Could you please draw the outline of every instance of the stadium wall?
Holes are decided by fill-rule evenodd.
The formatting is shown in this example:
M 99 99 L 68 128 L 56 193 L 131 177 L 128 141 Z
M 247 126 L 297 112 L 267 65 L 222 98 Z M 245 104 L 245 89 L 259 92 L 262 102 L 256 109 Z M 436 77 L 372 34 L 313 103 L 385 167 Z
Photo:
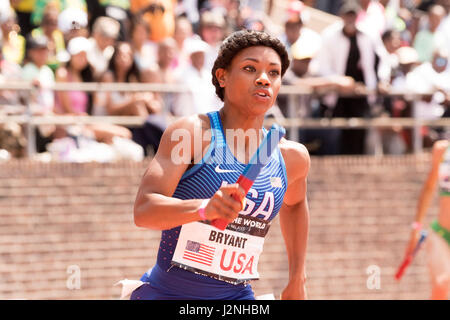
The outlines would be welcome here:
M 121 289 L 113 285 L 122 279 L 138 279 L 155 261 L 161 232 L 137 228 L 133 222 L 133 204 L 139 183 L 148 163 L 123 162 L 111 164 L 40 163 L 27 160 L 14 160 L 0 164 L 0 299 L 119 299 Z M 425 260 L 425 250 L 420 252 L 400 283 L 396 283 L 393 276 L 403 257 L 419 193 L 430 166 L 430 156 L 425 154 L 418 156 L 357 157 L 335 157 L 313 158 L 308 184 L 308 197 L 310 209 L 310 232 L 307 257 L 308 293 L 310 299 L 428 299 L 431 294 Z M 287 282 L 288 272 L 287 257 L 277 218 L 271 227 L 260 262 L 260 279 L 252 284 L 257 295 L 273 293 L 278 297 Z M 437 195 L 425 220 L 429 223 L 437 214 Z

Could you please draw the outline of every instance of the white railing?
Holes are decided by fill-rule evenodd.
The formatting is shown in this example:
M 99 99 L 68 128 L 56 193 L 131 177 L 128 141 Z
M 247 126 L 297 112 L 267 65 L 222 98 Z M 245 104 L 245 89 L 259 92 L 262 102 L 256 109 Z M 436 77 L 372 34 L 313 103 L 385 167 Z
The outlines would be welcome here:
M 266 119 L 267 126 L 275 121 L 289 130 L 289 139 L 298 140 L 298 128 L 314 128 L 318 129 L 341 128 L 353 129 L 364 128 L 370 129 L 400 126 L 406 128 L 412 128 L 414 133 L 414 152 L 419 154 L 422 150 L 420 131 L 421 126 L 438 127 L 450 127 L 450 119 L 425 120 L 418 118 L 388 118 L 384 117 L 374 118 L 324 118 L 316 119 L 296 117 L 297 108 L 295 96 L 321 94 L 306 87 L 292 86 L 282 86 L 279 95 L 288 95 L 288 118 Z M 28 146 L 27 151 L 29 156 L 35 153 L 35 143 L 34 128 L 39 125 L 46 124 L 64 125 L 106 123 L 130 126 L 141 126 L 145 121 L 146 117 L 126 116 L 68 116 L 64 115 L 40 116 L 32 115 L 30 109 L 27 105 L 24 113 L 19 115 L 5 115 L 0 113 L 0 123 L 13 122 L 24 125 L 27 129 Z M 148 91 L 162 93 L 179 93 L 188 92 L 186 86 L 175 84 L 138 83 L 57 83 L 49 89 L 57 91 L 76 91 L 99 92 L 125 91 L 130 92 Z M 39 89 L 30 82 L 6 82 L 0 84 L 0 90 L 32 91 Z M 413 101 L 423 96 L 432 94 L 432 92 L 422 93 L 392 91 L 384 95 L 393 96 L 402 96 L 409 101 Z M 365 91 L 357 93 L 359 96 L 376 95 L 375 91 Z M 169 121 L 176 119 L 166 111 L 165 113 Z

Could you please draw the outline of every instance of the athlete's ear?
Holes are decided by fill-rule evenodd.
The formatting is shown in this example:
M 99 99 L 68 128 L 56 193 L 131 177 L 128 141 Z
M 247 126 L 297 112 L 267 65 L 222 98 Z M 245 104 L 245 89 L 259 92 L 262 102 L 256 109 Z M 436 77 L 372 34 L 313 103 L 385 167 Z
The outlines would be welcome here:
M 218 68 L 215 72 L 216 79 L 217 79 L 221 88 L 225 87 L 226 77 L 226 70 L 222 68 Z

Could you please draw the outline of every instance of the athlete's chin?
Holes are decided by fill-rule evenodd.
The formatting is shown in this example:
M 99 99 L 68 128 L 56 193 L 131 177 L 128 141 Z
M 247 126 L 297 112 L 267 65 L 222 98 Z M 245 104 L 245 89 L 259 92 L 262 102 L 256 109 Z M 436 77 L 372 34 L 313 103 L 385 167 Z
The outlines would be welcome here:
M 268 101 L 257 101 L 253 100 L 248 102 L 248 109 L 250 112 L 251 113 L 257 115 L 265 114 L 273 105 L 273 101 L 272 100 Z
M 273 104 L 272 103 L 268 103 L 262 104 L 263 103 L 258 104 L 256 103 L 252 105 L 251 109 L 251 113 L 255 115 L 263 115 L 271 108 Z

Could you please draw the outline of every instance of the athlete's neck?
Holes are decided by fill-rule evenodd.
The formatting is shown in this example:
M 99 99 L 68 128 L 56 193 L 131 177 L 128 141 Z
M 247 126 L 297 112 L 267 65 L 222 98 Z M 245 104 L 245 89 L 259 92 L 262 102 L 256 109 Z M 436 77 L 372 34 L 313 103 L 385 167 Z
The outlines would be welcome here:
M 258 117 L 250 117 L 234 111 L 234 109 L 224 107 L 219 112 L 227 144 L 234 155 L 240 162 L 247 163 L 258 147 L 262 139 L 263 135 L 262 131 L 264 116 Z
M 240 112 L 238 108 L 230 108 L 225 106 L 219 111 L 222 124 L 224 130 L 230 129 L 234 130 L 241 129 L 245 131 L 253 129 L 253 130 L 258 131 L 262 130 L 264 119 L 264 114 L 259 116 L 253 116 Z

